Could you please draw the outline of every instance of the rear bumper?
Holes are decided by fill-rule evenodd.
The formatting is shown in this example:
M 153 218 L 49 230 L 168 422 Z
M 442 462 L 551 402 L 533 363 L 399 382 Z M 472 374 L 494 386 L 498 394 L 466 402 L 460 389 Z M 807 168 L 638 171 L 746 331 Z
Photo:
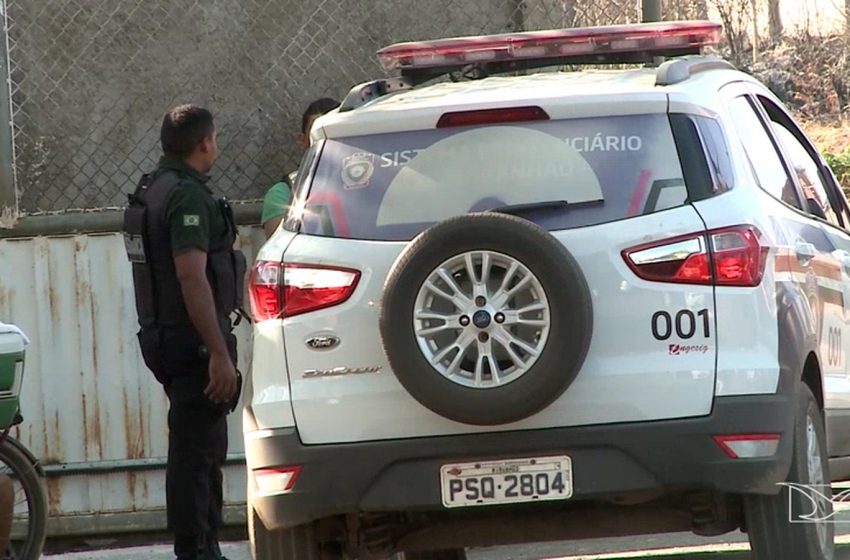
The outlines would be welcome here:
M 792 395 L 716 397 L 713 413 L 704 417 L 665 421 L 368 442 L 348 444 L 303 445 L 295 428 L 247 433 L 245 441 L 253 506 L 269 529 L 290 527 L 328 516 L 363 511 L 442 510 L 439 471 L 442 463 L 565 454 L 573 458 L 574 500 L 598 498 L 639 491 L 716 490 L 721 492 L 775 494 L 790 468 L 796 398 Z M 769 458 L 730 459 L 712 439 L 715 434 L 782 433 L 777 454 Z M 269 496 L 257 495 L 252 470 L 301 464 L 302 470 L 291 493 Z

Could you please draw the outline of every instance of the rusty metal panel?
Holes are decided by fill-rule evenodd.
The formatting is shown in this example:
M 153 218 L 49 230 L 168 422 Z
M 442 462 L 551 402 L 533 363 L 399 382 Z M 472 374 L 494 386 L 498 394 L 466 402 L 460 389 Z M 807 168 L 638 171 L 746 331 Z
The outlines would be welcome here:
M 0 240 L 0 319 L 20 325 L 30 337 L 21 399 L 24 422 L 16 431 L 22 442 L 42 460 L 49 474 L 50 513 L 55 517 L 161 510 L 165 504 L 163 464 L 167 455 L 167 401 L 160 386 L 144 366 L 136 342 L 137 325 L 131 275 L 120 234 L 109 234 Z M 246 494 L 240 414 L 232 414 L 229 423 L 231 465 L 227 467 L 225 496 L 228 504 L 244 503 Z M 244 324 L 237 328 L 240 344 L 240 368 L 245 373 L 250 358 L 249 327 Z M 239 242 L 250 261 L 254 255 L 252 247 L 260 238 L 256 229 L 242 228 Z

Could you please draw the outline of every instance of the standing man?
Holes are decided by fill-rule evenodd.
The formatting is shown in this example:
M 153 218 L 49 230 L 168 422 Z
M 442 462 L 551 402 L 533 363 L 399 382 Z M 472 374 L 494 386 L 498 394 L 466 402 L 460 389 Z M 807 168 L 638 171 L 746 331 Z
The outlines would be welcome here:
M 261 221 L 267 239 L 275 232 L 286 213 L 292 197 L 292 189 L 294 185 L 297 171 L 294 171 L 269 188 L 264 198 Z M 340 104 L 337 100 L 329 98 L 320 98 L 309 104 L 302 116 L 300 133 L 296 134 L 296 143 L 302 153 L 310 147 L 310 131 L 315 120 L 338 107 Z
M 232 212 L 226 201 L 213 198 L 207 176 L 218 154 L 213 116 L 208 110 L 192 105 L 183 105 L 165 114 L 161 129 L 162 158 L 155 172 L 142 178 L 126 209 L 124 221 L 125 238 L 133 270 L 137 309 L 141 329 L 138 335 L 144 361 L 164 387 L 170 402 L 168 417 L 169 441 L 166 487 L 168 526 L 174 537 L 174 549 L 178 560 L 221 560 L 218 541 L 222 510 L 222 471 L 227 449 L 226 413 L 234 408 L 240 387 L 236 369 L 236 345 L 229 316 L 241 306 L 245 261 L 244 254 L 233 249 L 236 233 Z

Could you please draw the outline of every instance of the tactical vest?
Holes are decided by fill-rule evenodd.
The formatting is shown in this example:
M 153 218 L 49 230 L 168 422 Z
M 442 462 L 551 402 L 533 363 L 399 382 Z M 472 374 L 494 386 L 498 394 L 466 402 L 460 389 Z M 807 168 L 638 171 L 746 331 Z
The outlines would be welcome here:
M 170 198 L 180 181 L 179 172 L 172 170 L 159 170 L 151 175 L 145 174 L 130 197 L 124 216 L 124 239 L 133 274 L 136 306 L 140 325 L 143 329 L 192 326 L 177 277 L 166 216 Z M 242 309 L 245 271 L 247 264 L 243 252 L 233 249 L 237 233 L 233 212 L 226 199 L 218 199 L 218 205 L 227 226 L 227 234 L 219 239 L 212 239 L 207 255 L 207 275 L 214 296 L 216 308 L 221 322 L 229 324 L 229 316 L 235 311 Z

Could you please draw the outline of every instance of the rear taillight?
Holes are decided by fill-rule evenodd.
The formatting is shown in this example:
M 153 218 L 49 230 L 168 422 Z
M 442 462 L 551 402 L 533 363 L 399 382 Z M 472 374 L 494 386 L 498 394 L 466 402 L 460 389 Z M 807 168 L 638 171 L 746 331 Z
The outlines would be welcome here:
M 284 269 L 283 296 L 284 303 L 283 316 L 288 317 L 337 305 L 342 303 L 349 299 L 357 285 L 360 273 L 356 270 L 295 264 L 285 264 Z
M 751 287 L 759 285 L 763 276 L 768 249 L 762 242 L 759 230 L 752 226 L 734 226 L 661 241 L 632 248 L 623 252 L 624 259 L 637 276 L 650 281 L 728 286 Z
M 340 268 L 299 264 L 285 264 L 268 261 L 259 261 L 252 270 L 250 290 L 252 314 L 256 322 L 277 318 L 289 317 L 341 304 L 349 299 L 357 285 L 360 273 L 355 270 Z
M 282 313 L 281 281 L 282 267 L 280 263 L 267 261 L 259 261 L 251 270 L 249 291 L 252 315 L 255 321 L 263 321 L 280 317 Z

